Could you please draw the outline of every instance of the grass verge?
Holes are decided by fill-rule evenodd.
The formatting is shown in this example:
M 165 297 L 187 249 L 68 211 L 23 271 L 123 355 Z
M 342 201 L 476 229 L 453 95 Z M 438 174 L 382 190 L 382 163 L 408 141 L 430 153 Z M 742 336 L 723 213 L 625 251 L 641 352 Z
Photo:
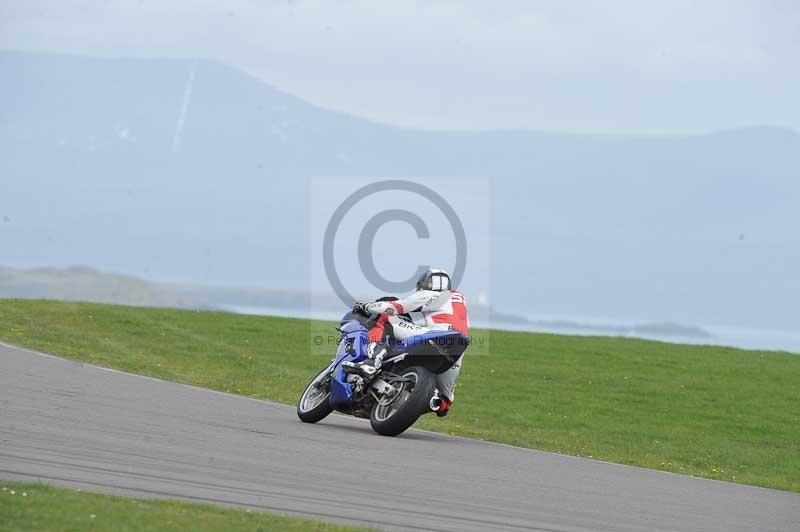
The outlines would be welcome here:
M 425 417 L 416 426 L 446 433 L 716 479 L 800 492 L 800 356 L 777 352 L 750 351 L 719 347 L 677 345 L 641 340 L 604 337 L 580 337 L 495 331 L 475 331 L 476 336 L 490 337 L 491 348 L 475 344 L 467 353 L 454 409 L 448 418 Z M 45 301 L 0 300 L 0 339 L 98 365 L 294 405 L 308 380 L 328 362 L 325 356 L 311 355 L 314 336 L 330 336 L 334 323 L 217 313 Z
M 365 529 L 328 524 L 324 522 L 228 508 L 204 504 L 110 496 L 52 487 L 40 484 L 25 484 L 0 481 L 0 532 L 23 531 L 99 531 L 132 532 L 156 530 L 209 532 L 214 531 L 236 532 L 271 531 L 316 531 L 345 532 Z

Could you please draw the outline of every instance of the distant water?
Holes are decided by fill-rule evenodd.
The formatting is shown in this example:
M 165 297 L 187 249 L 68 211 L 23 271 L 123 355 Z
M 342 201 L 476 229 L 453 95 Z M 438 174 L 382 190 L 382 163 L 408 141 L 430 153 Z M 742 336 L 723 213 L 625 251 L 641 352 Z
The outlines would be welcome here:
M 504 323 L 495 321 L 491 324 L 492 328 L 504 330 L 551 333 L 571 335 L 630 337 L 680 344 L 728 346 L 746 349 L 785 351 L 795 354 L 800 354 L 800 334 L 787 331 L 731 327 L 727 326 L 700 326 L 699 328 L 710 334 L 708 337 L 652 334 L 646 333 L 623 334 L 612 330 L 605 331 L 600 327 L 592 327 L 591 329 L 547 327 L 542 327 L 535 324 Z
M 570 335 L 633 337 L 680 344 L 714 345 L 736 347 L 746 349 L 785 351 L 795 354 L 800 354 L 800 332 L 708 325 L 698 326 L 703 330 L 709 333 L 710 337 L 686 337 L 675 335 L 641 334 L 621 334 L 615 330 L 604 331 L 601 326 L 594 325 L 590 328 L 570 327 L 566 328 L 542 326 L 534 323 L 507 323 L 496 320 L 490 323 L 472 322 L 473 327 L 515 331 L 540 332 Z M 345 312 L 338 313 L 334 311 L 320 311 L 310 312 L 306 309 L 292 309 L 272 307 L 227 306 L 223 310 L 243 314 L 290 317 L 337 321 Z

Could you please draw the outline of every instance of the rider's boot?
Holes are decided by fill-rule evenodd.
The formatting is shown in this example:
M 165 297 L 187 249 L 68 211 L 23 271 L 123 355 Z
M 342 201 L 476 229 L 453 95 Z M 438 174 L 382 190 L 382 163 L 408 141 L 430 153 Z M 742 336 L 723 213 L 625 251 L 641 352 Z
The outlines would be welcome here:
M 347 361 L 343 362 L 342 365 L 346 372 L 360 374 L 368 379 L 374 376 L 381 368 L 383 358 L 386 353 L 386 348 L 382 346 L 377 342 L 371 342 L 368 347 L 367 354 L 367 359 L 359 363 Z
M 442 417 L 447 416 L 452 405 L 452 401 L 444 397 L 440 398 L 440 404 L 438 410 L 435 412 L 438 417 Z

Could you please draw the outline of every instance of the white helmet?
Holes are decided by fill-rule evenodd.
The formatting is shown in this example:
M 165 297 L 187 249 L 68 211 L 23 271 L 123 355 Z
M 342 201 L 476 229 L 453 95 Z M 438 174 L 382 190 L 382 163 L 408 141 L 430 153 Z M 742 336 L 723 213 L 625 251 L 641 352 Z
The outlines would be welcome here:
M 448 272 L 442 269 L 429 269 L 420 276 L 416 286 L 417 290 L 426 290 L 443 291 L 452 289 L 452 285 L 450 276 Z

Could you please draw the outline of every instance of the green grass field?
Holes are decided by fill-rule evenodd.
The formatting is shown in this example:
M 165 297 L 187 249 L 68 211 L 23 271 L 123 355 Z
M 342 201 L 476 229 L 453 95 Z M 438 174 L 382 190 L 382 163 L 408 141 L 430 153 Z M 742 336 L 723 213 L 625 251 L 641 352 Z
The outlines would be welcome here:
M 466 356 L 453 411 L 447 418 L 424 417 L 416 426 L 430 430 L 643 467 L 800 492 L 800 356 L 785 353 L 752 351 L 715 347 L 675 345 L 641 340 L 603 337 L 581 337 L 493 331 L 474 331 L 477 336 L 491 335 L 491 348 L 471 347 Z M 314 354 L 313 336 L 331 334 L 334 323 L 216 313 L 40 301 L 0 300 L 0 337 L 5 341 L 100 365 L 293 405 L 309 379 L 327 363 L 329 357 Z
M 174 531 L 191 530 L 197 532 L 312 531 L 338 532 L 368 530 L 328 524 L 322 522 L 202 504 L 109 496 L 50 487 L 40 484 L 20 484 L 0 480 L 0 532 L 23 531 L 29 532 L 44 531 L 99 531 L 132 532 L 157 530 Z

